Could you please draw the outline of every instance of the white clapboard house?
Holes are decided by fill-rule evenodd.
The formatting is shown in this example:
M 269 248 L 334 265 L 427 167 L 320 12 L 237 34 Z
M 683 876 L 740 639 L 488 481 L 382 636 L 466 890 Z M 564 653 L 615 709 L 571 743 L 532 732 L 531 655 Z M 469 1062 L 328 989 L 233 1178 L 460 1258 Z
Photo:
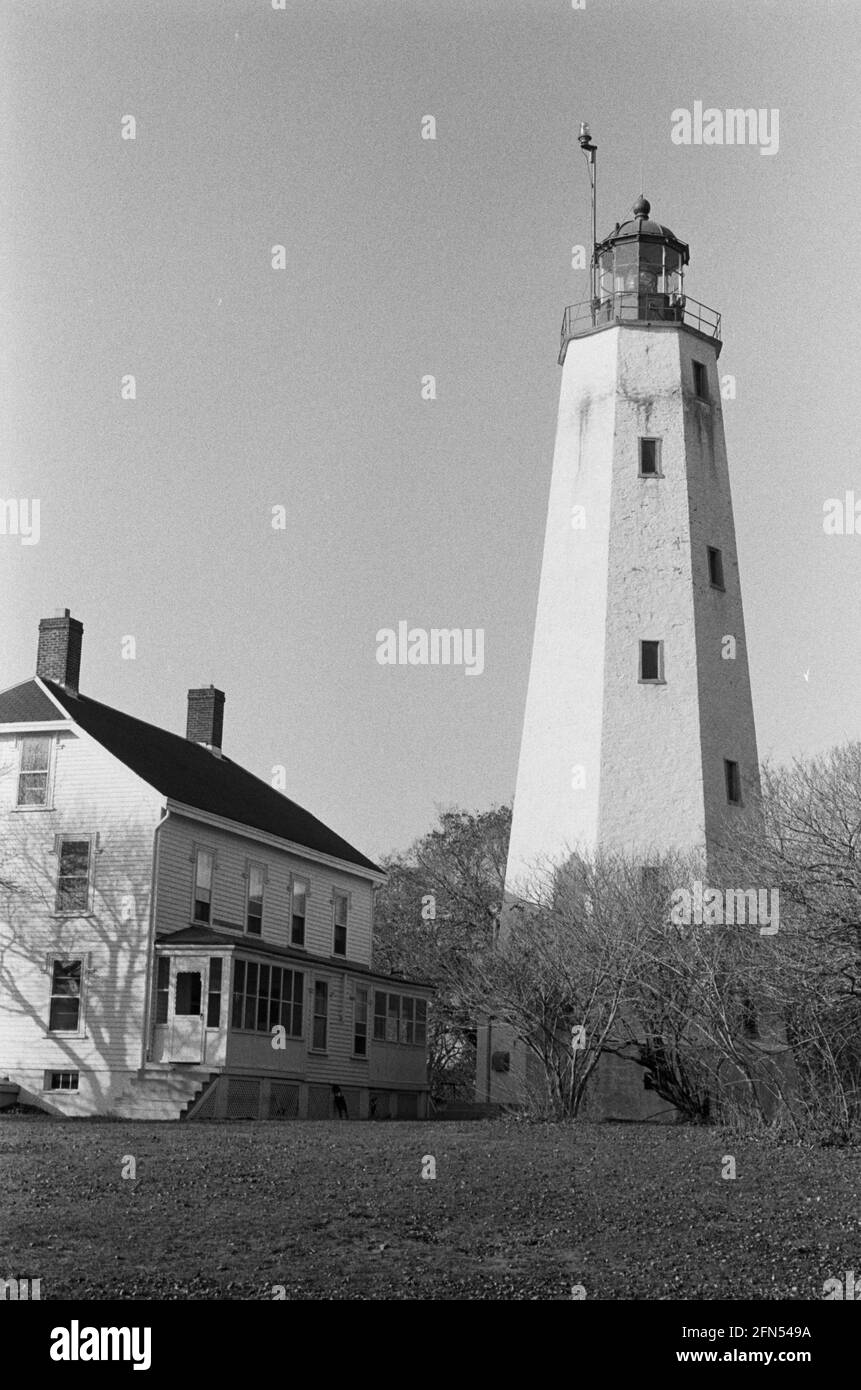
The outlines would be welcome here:
M 186 738 L 165 731 L 82 695 L 78 688 L 83 626 L 66 612 L 40 622 L 37 675 L 0 693 L 0 1089 L 9 1096 L 66 1115 L 114 1114 L 132 1118 L 327 1118 L 333 1114 L 333 1086 L 340 1086 L 351 1118 L 423 1118 L 427 1107 L 426 1030 L 430 986 L 374 971 L 372 961 L 373 893 L 385 876 L 375 864 L 279 790 L 232 762 L 221 750 L 224 695 L 213 687 L 189 691 Z

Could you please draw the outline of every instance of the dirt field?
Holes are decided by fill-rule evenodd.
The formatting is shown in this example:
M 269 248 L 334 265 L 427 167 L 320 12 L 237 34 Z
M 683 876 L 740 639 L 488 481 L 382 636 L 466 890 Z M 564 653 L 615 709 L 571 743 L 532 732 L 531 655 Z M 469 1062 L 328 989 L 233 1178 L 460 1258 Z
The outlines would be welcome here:
M 571 1127 L 505 1123 L 287 1123 L 171 1125 L 83 1122 L 0 1117 L 0 1277 L 42 1278 L 42 1298 L 271 1299 L 280 1285 L 289 1299 L 570 1299 L 575 1284 L 591 1299 L 821 1299 L 824 1279 L 861 1268 L 861 1157 L 857 1150 L 819 1150 L 727 1142 L 716 1131 L 619 1125 Z M 725 1154 L 735 1157 L 736 1179 L 722 1178 Z M 435 1159 L 436 1178 L 422 1179 L 424 1156 Z M 136 1178 L 122 1178 L 129 1156 L 135 1159 Z

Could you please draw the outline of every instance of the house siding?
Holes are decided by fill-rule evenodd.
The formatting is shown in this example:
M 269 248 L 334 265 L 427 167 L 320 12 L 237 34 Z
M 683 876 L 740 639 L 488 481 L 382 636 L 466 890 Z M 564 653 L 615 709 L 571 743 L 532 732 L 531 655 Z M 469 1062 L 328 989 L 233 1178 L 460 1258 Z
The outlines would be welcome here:
M 0 906 L 0 1073 L 14 1078 L 27 1096 L 70 1114 L 109 1109 L 141 1062 L 146 998 L 153 836 L 160 815 L 161 797 L 88 737 L 71 729 L 55 734 L 50 808 L 17 810 L 18 740 L 27 734 L 0 731 L 0 822 L 2 838 L 0 877 L 11 884 Z M 92 836 L 90 912 L 61 917 L 55 912 L 58 863 L 55 845 L 57 836 Z M 83 959 L 81 1034 L 55 1034 L 48 1031 L 51 985 L 49 958 Z M 78 1092 L 43 1092 L 45 1071 L 80 1071 Z
M 249 836 L 173 813 L 161 832 L 158 889 L 158 931 L 178 931 L 192 924 L 192 899 L 195 847 L 203 847 L 215 853 L 210 926 L 219 931 L 236 931 L 238 941 L 245 933 L 247 866 L 249 860 L 263 865 L 267 871 L 261 936 L 249 939 L 284 947 L 290 945 L 291 884 L 293 877 L 304 878 L 309 884 L 304 946 L 311 955 L 331 956 L 333 947 L 333 894 L 337 889 L 350 895 L 346 957 L 333 957 L 339 965 L 355 962 L 368 966 L 371 960 L 372 902 L 373 884 L 365 877 L 312 861 Z

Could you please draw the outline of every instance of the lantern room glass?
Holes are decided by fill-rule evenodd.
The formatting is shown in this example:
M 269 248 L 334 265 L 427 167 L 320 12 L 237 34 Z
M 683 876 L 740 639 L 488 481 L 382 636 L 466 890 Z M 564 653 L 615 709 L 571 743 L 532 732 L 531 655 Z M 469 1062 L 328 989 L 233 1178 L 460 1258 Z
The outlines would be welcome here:
M 601 252 L 598 259 L 598 298 L 602 318 L 666 319 L 676 317 L 676 308 L 683 293 L 683 270 L 681 253 L 663 241 L 632 240 L 612 244 Z

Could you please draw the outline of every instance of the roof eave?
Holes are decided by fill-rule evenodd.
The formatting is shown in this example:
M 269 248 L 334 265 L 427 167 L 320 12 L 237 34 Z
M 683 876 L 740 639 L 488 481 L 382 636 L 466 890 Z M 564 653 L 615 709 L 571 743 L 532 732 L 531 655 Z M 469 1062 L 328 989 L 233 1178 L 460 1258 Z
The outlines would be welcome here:
M 382 885 L 388 877 L 384 870 L 369 862 L 367 866 L 313 849 L 243 822 L 238 822 L 166 797 L 166 806 L 171 812 L 215 826 L 260 842 L 266 843 L 302 858 L 330 866 L 350 874 L 368 879 Z

